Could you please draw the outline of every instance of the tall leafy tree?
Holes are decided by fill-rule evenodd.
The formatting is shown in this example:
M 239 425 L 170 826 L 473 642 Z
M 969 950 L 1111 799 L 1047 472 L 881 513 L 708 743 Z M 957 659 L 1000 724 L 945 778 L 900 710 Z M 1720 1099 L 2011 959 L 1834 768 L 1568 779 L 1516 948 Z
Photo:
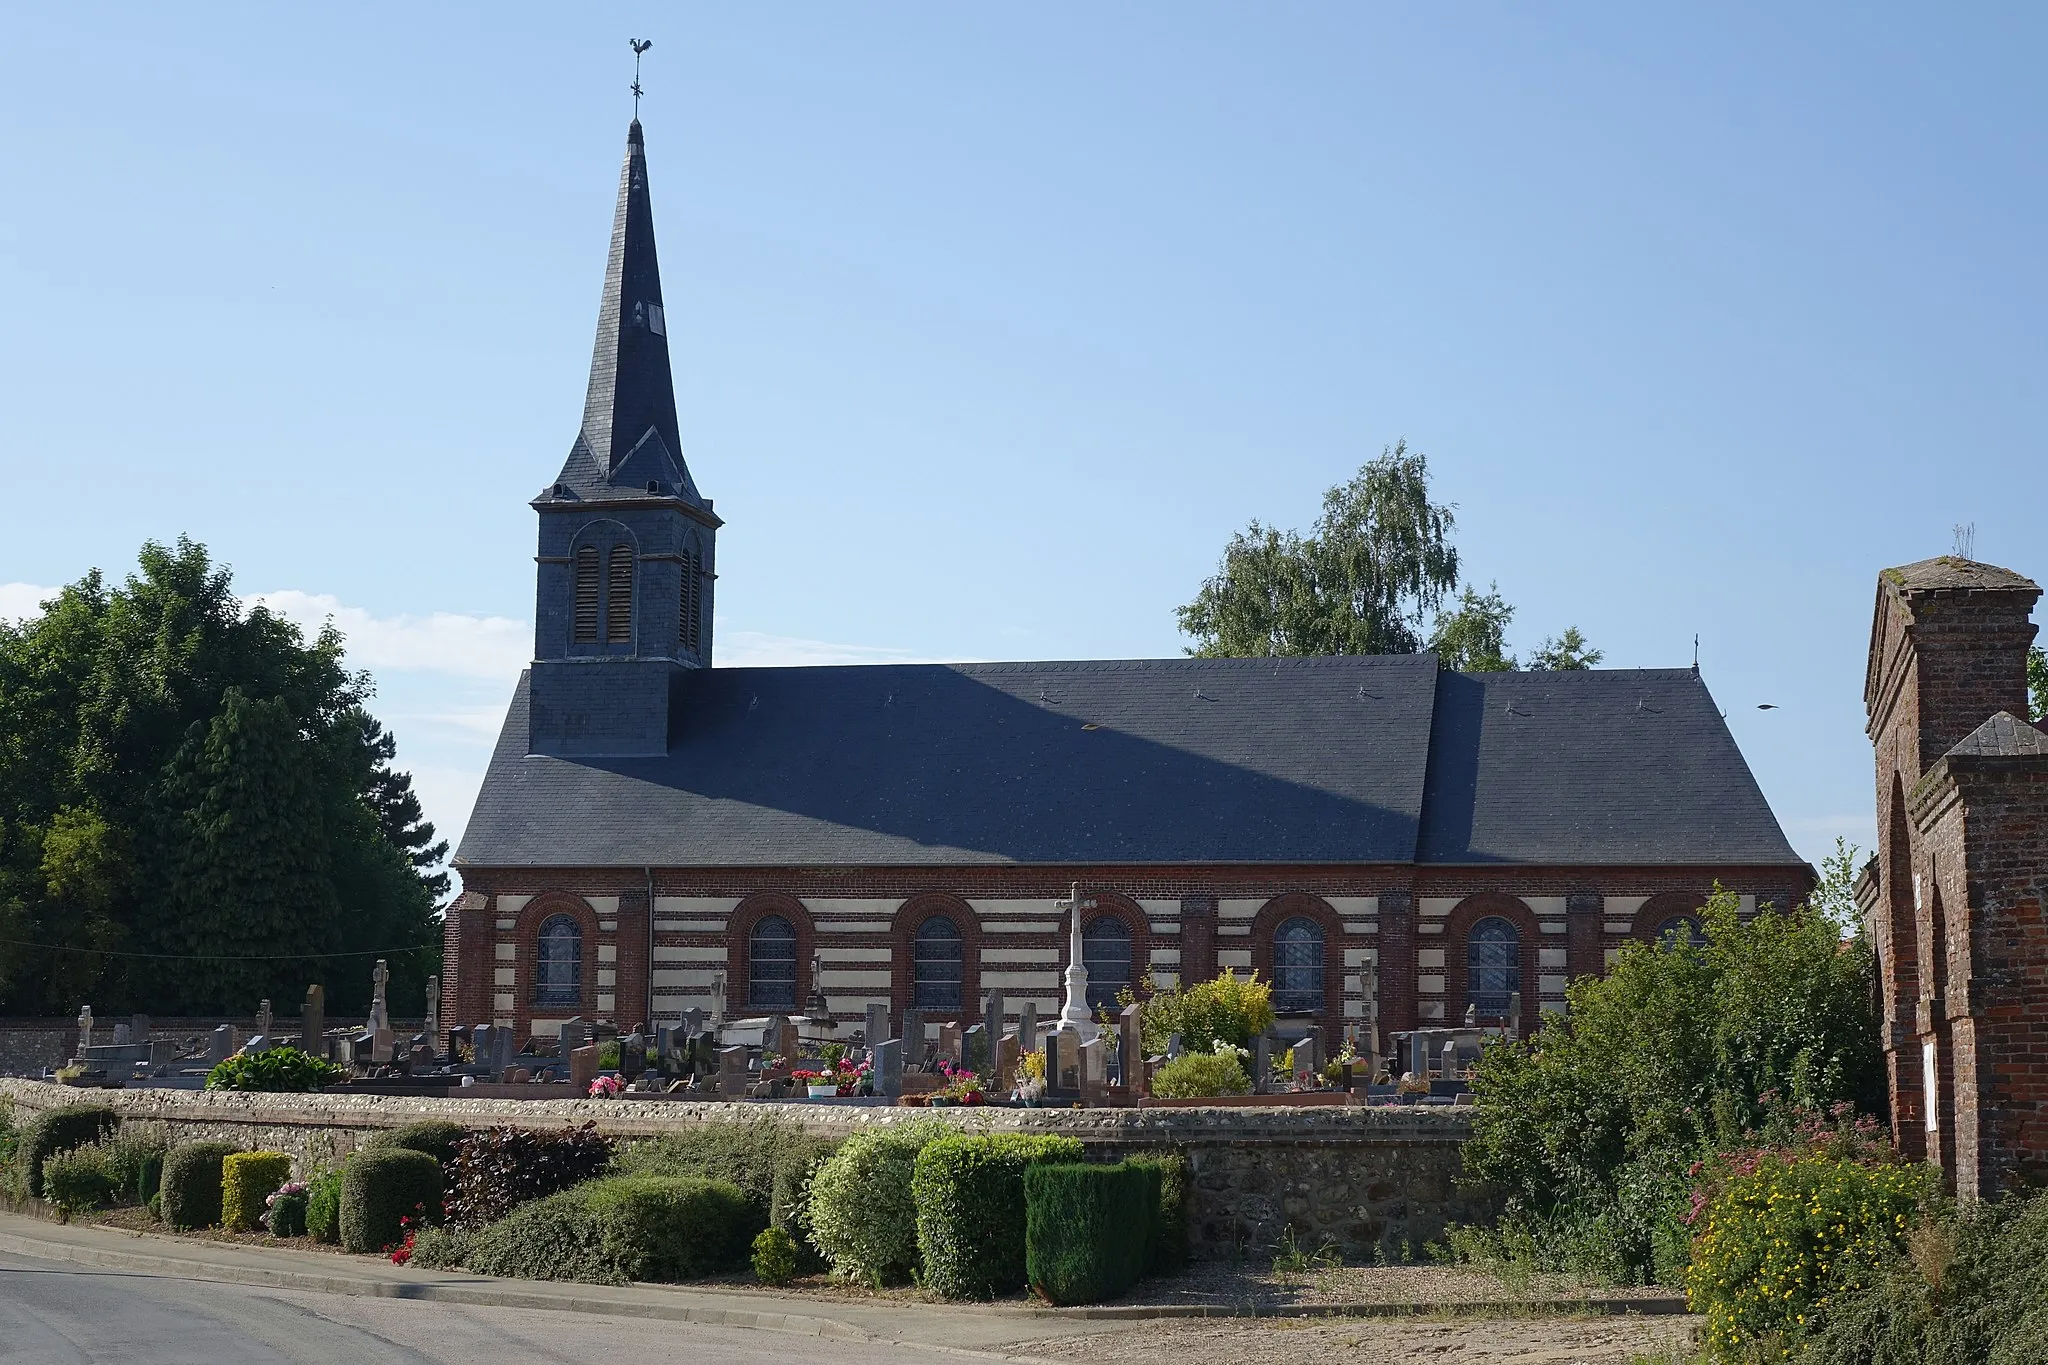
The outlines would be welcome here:
M 2033 720 L 2048 720 L 2048 650 L 2035 646 L 2029 650 L 2027 672 Z
M 309 640 L 293 623 L 236 601 L 229 572 L 182 538 L 175 546 L 144 545 L 135 574 L 111 590 L 97 570 L 62 590 L 31 620 L 0 626 L 0 1013 L 68 1013 L 84 999 L 104 1008 L 250 1010 L 262 994 L 282 1005 L 318 979 L 339 1011 L 368 1004 L 370 960 L 311 956 L 257 974 L 252 957 L 422 947 L 391 956 L 394 1001 L 417 996 L 438 955 L 433 905 L 447 884 L 436 869 L 446 850 L 423 819 L 390 737 L 365 710 L 370 679 L 343 666 L 343 639 L 330 626 Z
M 1490 584 L 1488 592 L 1482 595 L 1470 586 L 1464 587 L 1455 609 L 1439 615 L 1428 645 L 1446 667 L 1463 671 L 1512 671 L 1518 667 L 1515 657 L 1505 651 L 1505 631 L 1516 611 L 1500 596 L 1496 584 Z

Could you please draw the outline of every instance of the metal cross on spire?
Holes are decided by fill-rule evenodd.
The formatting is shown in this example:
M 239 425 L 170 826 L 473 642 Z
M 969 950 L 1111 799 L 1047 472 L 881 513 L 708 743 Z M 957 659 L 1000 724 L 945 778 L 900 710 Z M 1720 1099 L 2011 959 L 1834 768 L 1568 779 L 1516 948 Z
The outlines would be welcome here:
M 651 40 L 632 38 L 629 43 L 635 56 L 635 71 L 633 83 L 630 88 L 634 99 L 634 118 L 637 123 L 639 102 L 643 92 L 640 80 L 640 69 L 642 55 L 653 46 Z

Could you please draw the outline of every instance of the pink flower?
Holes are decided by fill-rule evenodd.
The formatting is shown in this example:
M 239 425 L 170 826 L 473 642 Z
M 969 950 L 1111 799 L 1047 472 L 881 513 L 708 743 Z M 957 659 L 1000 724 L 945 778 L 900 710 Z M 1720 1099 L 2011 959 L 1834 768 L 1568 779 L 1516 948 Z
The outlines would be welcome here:
M 623 1084 L 619 1078 L 612 1076 L 598 1076 L 592 1080 L 588 1093 L 590 1098 L 608 1098 L 615 1097 L 623 1091 Z

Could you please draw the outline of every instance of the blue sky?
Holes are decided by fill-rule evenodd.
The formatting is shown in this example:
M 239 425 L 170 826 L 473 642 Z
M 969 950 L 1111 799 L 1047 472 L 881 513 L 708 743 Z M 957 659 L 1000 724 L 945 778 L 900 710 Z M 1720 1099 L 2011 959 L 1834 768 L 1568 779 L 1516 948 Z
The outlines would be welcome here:
M 1794 844 L 1816 861 L 1837 835 L 1873 842 L 1860 684 L 1876 570 L 1950 550 L 1952 524 L 1974 522 L 1979 558 L 2048 573 L 2041 430 L 2045 11 L 2035 7 L 1777 7 L 1230 5 L 1119 6 L 431 7 L 16 7 L 0 47 L 0 611 L 97 566 L 125 572 L 141 540 L 191 534 L 234 568 L 239 589 L 348 630 L 437 821 L 459 831 L 514 675 L 530 649 L 534 494 L 557 470 L 579 415 L 629 98 L 628 35 L 652 36 L 643 111 L 688 460 L 723 517 L 718 632 L 724 661 L 1158 656 L 1180 650 L 1173 616 L 1249 518 L 1306 527 L 1323 490 L 1400 436 L 1429 455 L 1471 577 L 1517 604 L 1516 648 L 1576 623 L 1621 667 L 1700 665 Z

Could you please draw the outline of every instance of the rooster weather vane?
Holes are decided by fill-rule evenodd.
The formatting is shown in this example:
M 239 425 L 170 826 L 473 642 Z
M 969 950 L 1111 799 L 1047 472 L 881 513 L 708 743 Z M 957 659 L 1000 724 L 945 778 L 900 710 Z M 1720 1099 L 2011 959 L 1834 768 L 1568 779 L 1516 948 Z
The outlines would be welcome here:
M 641 56 L 654 45 L 651 40 L 632 38 L 629 43 L 635 56 L 635 66 L 634 79 L 630 88 L 634 99 L 634 120 L 638 120 L 639 103 L 643 92 L 640 79 Z

